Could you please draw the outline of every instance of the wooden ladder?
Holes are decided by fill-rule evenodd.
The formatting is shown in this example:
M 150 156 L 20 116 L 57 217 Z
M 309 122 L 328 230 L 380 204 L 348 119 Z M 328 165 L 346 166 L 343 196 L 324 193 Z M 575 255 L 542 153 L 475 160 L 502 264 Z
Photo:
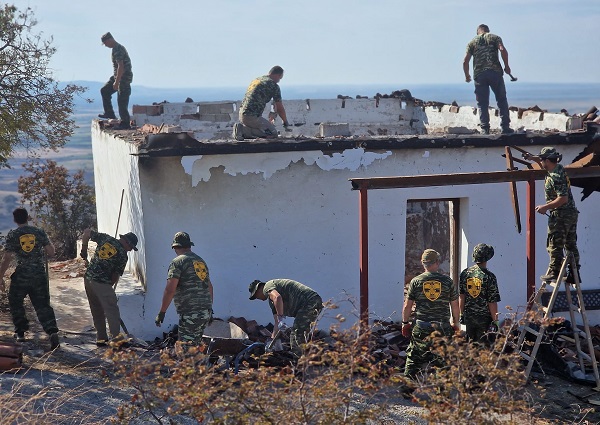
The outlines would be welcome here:
M 563 282 L 573 331 L 573 338 L 562 335 L 557 337 L 575 344 L 581 372 L 586 375 L 584 360 L 591 363 L 596 384 L 595 390 L 600 391 L 600 378 L 588 321 L 585 309 L 579 273 L 572 253 L 567 252 L 556 281 L 542 280 L 542 284 L 535 297 L 532 309 L 544 314 L 538 329 L 534 329 L 531 322 L 521 327 L 517 344 L 520 354 L 527 362 L 525 373 L 527 380 L 535 362 L 537 353 L 551 319 L 554 305 Z M 547 286 L 554 287 L 547 306 L 542 305 L 542 295 L 548 291 Z M 535 335 L 535 341 L 529 353 L 526 352 L 530 345 L 525 341 L 527 334 Z M 574 280 L 574 284 L 566 283 L 567 265 L 570 265 Z M 581 346 L 581 337 L 586 339 L 589 354 L 582 351 Z M 583 332 L 577 327 L 576 314 L 580 315 L 584 328 Z M 572 289 L 576 291 L 577 305 L 573 303 Z

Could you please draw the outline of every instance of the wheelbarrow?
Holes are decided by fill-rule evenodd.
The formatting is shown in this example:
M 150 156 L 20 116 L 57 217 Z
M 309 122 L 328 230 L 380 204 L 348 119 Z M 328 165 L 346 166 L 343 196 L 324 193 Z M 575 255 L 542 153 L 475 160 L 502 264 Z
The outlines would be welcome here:
M 248 339 L 248 336 L 240 327 L 233 323 L 220 320 L 214 320 L 204 329 L 203 340 L 208 345 L 207 352 L 209 359 L 216 356 L 225 358 L 226 367 L 230 367 L 233 359 L 234 365 L 234 373 L 237 374 L 239 370 L 239 366 L 242 359 L 251 353 L 258 352 L 264 353 L 265 349 L 265 344 L 260 342 L 254 342 Z

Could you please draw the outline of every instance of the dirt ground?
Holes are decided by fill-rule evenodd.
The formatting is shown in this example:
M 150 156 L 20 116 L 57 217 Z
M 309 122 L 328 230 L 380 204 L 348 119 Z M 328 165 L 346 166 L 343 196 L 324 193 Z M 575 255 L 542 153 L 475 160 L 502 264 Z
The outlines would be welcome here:
M 83 264 L 77 260 L 69 262 L 51 264 L 51 297 L 59 325 L 61 347 L 53 352 L 48 352 L 50 343 L 38 323 L 32 308 L 28 303 L 28 316 L 31 321 L 31 329 L 24 347 L 24 368 L 18 372 L 5 372 L 0 375 L 0 394 L 12 394 L 20 407 L 26 401 L 39 410 L 44 410 L 53 423 L 76 424 L 108 423 L 110 417 L 114 415 L 119 405 L 129 400 L 133 393 L 132 389 L 119 387 L 111 377 L 111 364 L 103 357 L 104 349 L 95 346 L 95 335 L 83 286 Z M 592 387 L 570 382 L 555 376 L 536 373 L 532 377 L 543 391 L 539 391 L 529 384 L 527 390 L 533 395 L 531 402 L 535 410 L 535 419 L 530 423 L 600 424 L 600 407 L 587 402 L 588 398 L 600 400 L 600 392 L 596 392 Z M 418 417 L 423 411 L 418 405 L 408 400 L 398 400 L 390 409 L 390 420 L 396 423 L 426 423 Z M 6 294 L 0 294 L 0 340 L 13 341 L 13 330 Z

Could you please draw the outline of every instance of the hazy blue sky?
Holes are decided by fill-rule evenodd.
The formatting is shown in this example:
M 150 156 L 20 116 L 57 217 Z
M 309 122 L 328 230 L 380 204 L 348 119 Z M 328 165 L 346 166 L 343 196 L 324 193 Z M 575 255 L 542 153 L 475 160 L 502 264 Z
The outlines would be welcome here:
M 99 2 L 67 0 L 16 0 L 18 8 L 32 7 L 39 22 L 37 30 L 54 37 L 54 44 L 58 49 L 52 63 L 59 81 L 79 80 L 104 81 L 111 75 L 110 50 L 100 44 L 100 36 L 108 30 L 127 48 L 132 59 L 135 84 L 156 87 L 246 86 L 252 78 L 265 73 L 272 65 L 279 64 L 286 70 L 283 85 L 395 83 L 399 85 L 441 83 L 459 83 L 463 81 L 462 62 L 466 44 L 474 36 L 477 24 L 488 23 L 492 32 L 501 36 L 508 49 L 513 73 L 522 82 L 600 82 L 599 71 L 600 60 L 597 52 L 600 18 L 600 0 L 478 0 L 209 0 L 104 0 Z

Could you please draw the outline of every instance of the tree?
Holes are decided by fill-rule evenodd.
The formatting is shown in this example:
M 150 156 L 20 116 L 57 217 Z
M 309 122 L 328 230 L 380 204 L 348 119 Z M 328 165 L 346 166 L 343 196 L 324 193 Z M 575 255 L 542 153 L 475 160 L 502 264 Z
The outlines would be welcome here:
M 56 248 L 56 254 L 59 259 L 76 258 L 76 243 L 81 232 L 87 227 L 94 226 L 96 221 L 95 196 L 93 187 L 85 183 L 82 169 L 70 177 L 68 170 L 50 159 L 44 162 L 33 160 L 22 165 L 27 175 L 18 178 L 18 191 L 22 196 L 23 203 L 28 202 L 30 206 L 30 212 L 34 214 L 39 221 L 40 226 L 45 229 Z
M 7 161 L 12 155 L 15 148 L 22 147 L 33 151 L 39 148 L 55 150 L 64 145 L 66 138 L 71 135 L 75 126 L 72 116 L 74 106 L 73 98 L 87 90 L 83 87 L 67 83 L 62 89 L 54 79 L 48 63 L 56 50 L 52 45 L 52 38 L 44 40 L 41 33 L 34 33 L 33 29 L 37 23 L 30 8 L 22 12 L 12 5 L 6 4 L 0 7 L 0 168 L 7 166 Z

